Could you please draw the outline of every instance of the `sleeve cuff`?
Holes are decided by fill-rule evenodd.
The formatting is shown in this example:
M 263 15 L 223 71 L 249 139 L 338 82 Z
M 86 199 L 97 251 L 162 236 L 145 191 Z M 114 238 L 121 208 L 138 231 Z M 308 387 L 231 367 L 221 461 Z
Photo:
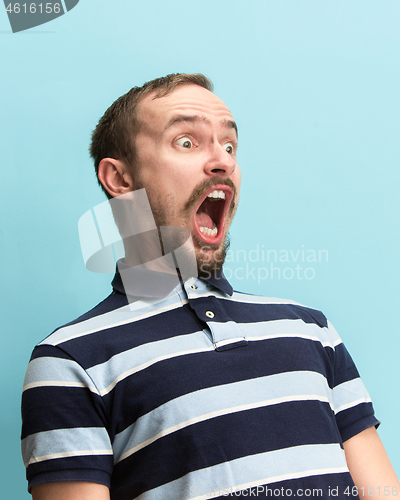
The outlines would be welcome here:
M 375 426 L 377 429 L 380 424 L 380 421 L 376 419 L 374 415 L 370 415 L 356 421 L 349 425 L 341 429 L 341 435 L 343 442 L 360 433 L 368 428 Z
M 74 481 L 89 482 L 101 484 L 110 488 L 111 480 L 110 474 L 104 471 L 89 469 L 70 469 L 68 470 L 52 471 L 35 474 L 28 484 L 28 492 L 30 493 L 32 487 L 37 485 L 58 482 Z

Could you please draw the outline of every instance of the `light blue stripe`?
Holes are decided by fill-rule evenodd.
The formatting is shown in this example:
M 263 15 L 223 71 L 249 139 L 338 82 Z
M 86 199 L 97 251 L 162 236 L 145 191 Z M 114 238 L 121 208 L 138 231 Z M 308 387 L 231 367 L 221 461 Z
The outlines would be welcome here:
M 333 396 L 334 406 L 336 411 L 341 411 L 342 409 L 349 408 L 356 405 L 362 398 L 367 402 L 371 402 L 371 399 L 361 379 L 357 378 L 352 380 L 345 382 L 333 388 Z
M 324 345 L 328 345 L 333 349 L 340 340 L 337 335 L 326 328 L 322 328 L 313 323 L 306 323 L 299 319 L 282 319 L 263 322 L 249 323 L 240 323 L 240 329 L 245 337 L 271 337 L 278 336 L 313 337 L 319 342 Z
M 74 386 L 84 386 L 90 388 L 93 392 L 97 392 L 91 379 L 79 364 L 72 360 L 59 358 L 41 357 L 33 360 L 29 363 L 24 383 L 24 391 L 34 387 L 57 385 Z
M 302 307 L 308 307 L 292 300 L 287 299 L 283 299 L 271 297 L 256 296 L 250 295 L 243 293 L 238 292 L 234 292 L 230 300 L 238 302 L 258 304 L 283 304 L 294 305 Z
M 110 327 L 119 325 L 132 323 L 144 316 L 149 317 L 159 314 L 161 308 L 173 309 L 182 305 L 182 301 L 177 293 L 174 291 L 168 296 L 160 301 L 159 299 L 153 300 L 139 301 L 134 303 L 112 311 L 69 326 L 64 327 L 58 330 L 41 342 L 40 345 L 57 345 L 70 339 L 80 337 L 98 331 L 104 330 Z
M 207 323 L 211 331 L 213 338 L 213 342 L 215 343 L 230 339 L 237 339 L 240 337 L 244 337 L 244 334 L 241 328 L 242 325 L 236 323 L 232 321 L 229 321 L 224 323 L 220 323 L 213 321 L 208 321 Z
M 170 358 L 181 355 L 185 355 L 191 351 L 205 351 L 213 349 L 209 338 L 201 331 L 190 334 L 182 335 L 171 338 L 142 345 L 116 355 L 104 363 L 92 367 L 87 370 L 90 376 L 96 383 L 96 385 L 102 395 L 110 391 L 117 382 L 137 371 L 143 369 L 142 365 L 152 364 L 158 361 L 158 358 Z
M 236 491 L 240 491 L 243 486 L 247 487 L 271 483 L 285 479 L 293 479 L 327 473 L 348 472 L 344 453 L 338 444 L 326 444 L 324 445 L 307 445 L 295 447 L 248 456 L 225 463 L 192 472 L 181 478 L 144 493 L 137 498 L 137 500 L 182 499 L 199 498 L 203 493 L 203 498 L 213 498 Z M 328 492 L 325 490 L 323 498 L 328 498 Z
M 172 358 L 176 356 L 189 354 L 193 351 L 205 351 L 212 348 L 210 341 L 203 331 L 192 333 L 142 345 L 115 355 L 111 360 L 88 369 L 88 373 L 95 382 L 102 396 L 108 392 L 122 379 L 138 370 L 143 369 L 143 364 L 157 362 L 157 358 Z M 233 338 L 241 337 L 258 338 L 273 338 L 277 336 L 292 336 L 299 337 L 303 336 L 333 347 L 329 334 L 326 329 L 322 329 L 315 324 L 306 324 L 300 320 L 280 320 L 236 325 L 231 333 Z M 226 339 L 229 334 L 230 322 L 221 324 L 212 321 L 211 325 L 215 336 L 213 340 L 215 342 L 215 337 L 222 336 Z
M 129 456 L 137 446 L 143 446 L 147 441 L 155 438 L 157 434 L 168 429 L 172 432 L 177 431 L 176 426 L 192 424 L 187 420 L 196 419 L 202 421 L 214 417 L 213 413 L 224 414 L 250 409 L 245 406 L 256 407 L 278 404 L 283 400 L 290 401 L 305 399 L 325 401 L 327 399 L 332 407 L 332 390 L 328 387 L 325 377 L 316 372 L 299 371 L 272 375 L 204 389 L 187 394 L 166 403 L 140 418 L 132 425 L 116 436 L 113 444 L 115 461 L 118 462 L 123 455 Z M 240 408 L 243 404 L 246 408 Z
M 112 449 L 109 437 L 105 428 L 82 428 L 60 429 L 42 432 L 31 435 L 22 440 L 22 453 L 25 465 L 50 459 L 64 458 L 62 456 L 78 456 L 90 454 L 91 450 L 95 454 L 112 454 Z

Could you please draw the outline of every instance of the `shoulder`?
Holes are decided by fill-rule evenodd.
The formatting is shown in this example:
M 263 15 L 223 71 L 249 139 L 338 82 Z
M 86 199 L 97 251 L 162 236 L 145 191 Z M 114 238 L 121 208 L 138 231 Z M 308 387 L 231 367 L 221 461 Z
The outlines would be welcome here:
M 113 292 L 105 299 L 90 310 L 77 318 L 57 328 L 34 347 L 28 367 L 24 383 L 30 385 L 32 380 L 50 373 L 61 371 L 72 374 L 71 376 L 82 378 L 81 370 L 86 368 L 87 363 L 94 355 L 88 348 L 86 339 L 90 337 L 90 333 L 104 330 L 109 325 L 115 323 L 115 315 L 126 306 L 126 296 Z
M 325 346 L 334 349 L 342 342 L 337 332 L 323 312 L 315 308 L 307 306 L 292 300 L 272 297 L 266 297 L 248 294 L 235 291 L 232 296 L 228 299 L 234 320 L 239 323 L 252 324 L 253 328 L 267 330 L 272 335 L 289 335 L 302 336 L 319 341 Z
M 126 306 L 126 296 L 113 292 L 105 299 L 90 310 L 74 320 L 57 328 L 34 348 L 26 372 L 24 384 L 24 395 L 28 389 L 40 389 L 47 388 L 51 391 L 75 388 L 87 388 L 96 395 L 98 392 L 87 372 L 88 367 L 95 364 L 101 350 L 93 348 L 96 342 L 94 338 L 89 340 L 92 335 L 105 329 L 115 322 L 115 315 Z
M 56 357 L 65 355 L 76 362 L 85 369 L 102 363 L 125 350 L 148 342 L 148 337 L 154 330 L 154 324 L 160 324 L 160 313 L 175 310 L 181 303 L 179 296 L 173 294 L 163 299 L 154 299 L 138 300 L 129 304 L 126 295 L 115 291 L 101 303 L 77 319 L 58 328 L 35 347 L 33 357 L 46 357 L 52 354 Z
M 55 330 L 41 341 L 36 347 L 51 345 L 55 346 L 72 339 L 77 336 L 83 335 L 86 332 L 101 329 L 111 323 L 116 312 L 122 309 L 126 306 L 127 302 L 125 295 L 113 292 L 108 297 L 91 309 L 73 320 L 56 328 Z

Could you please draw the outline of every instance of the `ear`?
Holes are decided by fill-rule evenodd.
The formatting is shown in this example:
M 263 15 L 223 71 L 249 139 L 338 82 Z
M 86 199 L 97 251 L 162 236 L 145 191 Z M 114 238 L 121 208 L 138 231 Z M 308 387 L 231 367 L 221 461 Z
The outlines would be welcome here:
M 132 177 L 129 171 L 129 167 L 125 162 L 111 158 L 103 158 L 99 164 L 98 173 L 98 179 L 111 196 L 116 197 L 134 190 L 134 185 Z

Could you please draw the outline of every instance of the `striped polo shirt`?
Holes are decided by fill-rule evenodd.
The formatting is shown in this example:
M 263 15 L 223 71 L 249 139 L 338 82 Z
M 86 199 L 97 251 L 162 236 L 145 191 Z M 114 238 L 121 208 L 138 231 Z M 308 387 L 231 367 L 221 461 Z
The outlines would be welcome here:
M 256 296 L 234 292 L 222 274 L 207 281 L 192 278 L 157 296 L 138 297 L 141 291 L 130 290 L 127 296 L 117 271 L 111 295 L 88 313 L 54 332 L 34 348 L 24 384 L 22 411 L 23 418 L 22 447 L 29 486 L 57 481 L 87 481 L 108 485 L 112 500 L 174 500 L 258 496 L 298 496 L 308 489 L 321 498 L 334 496 L 348 500 L 353 483 L 347 468 L 342 442 L 367 428 L 378 424 L 370 399 L 353 362 L 337 333 L 322 313 L 291 301 Z

